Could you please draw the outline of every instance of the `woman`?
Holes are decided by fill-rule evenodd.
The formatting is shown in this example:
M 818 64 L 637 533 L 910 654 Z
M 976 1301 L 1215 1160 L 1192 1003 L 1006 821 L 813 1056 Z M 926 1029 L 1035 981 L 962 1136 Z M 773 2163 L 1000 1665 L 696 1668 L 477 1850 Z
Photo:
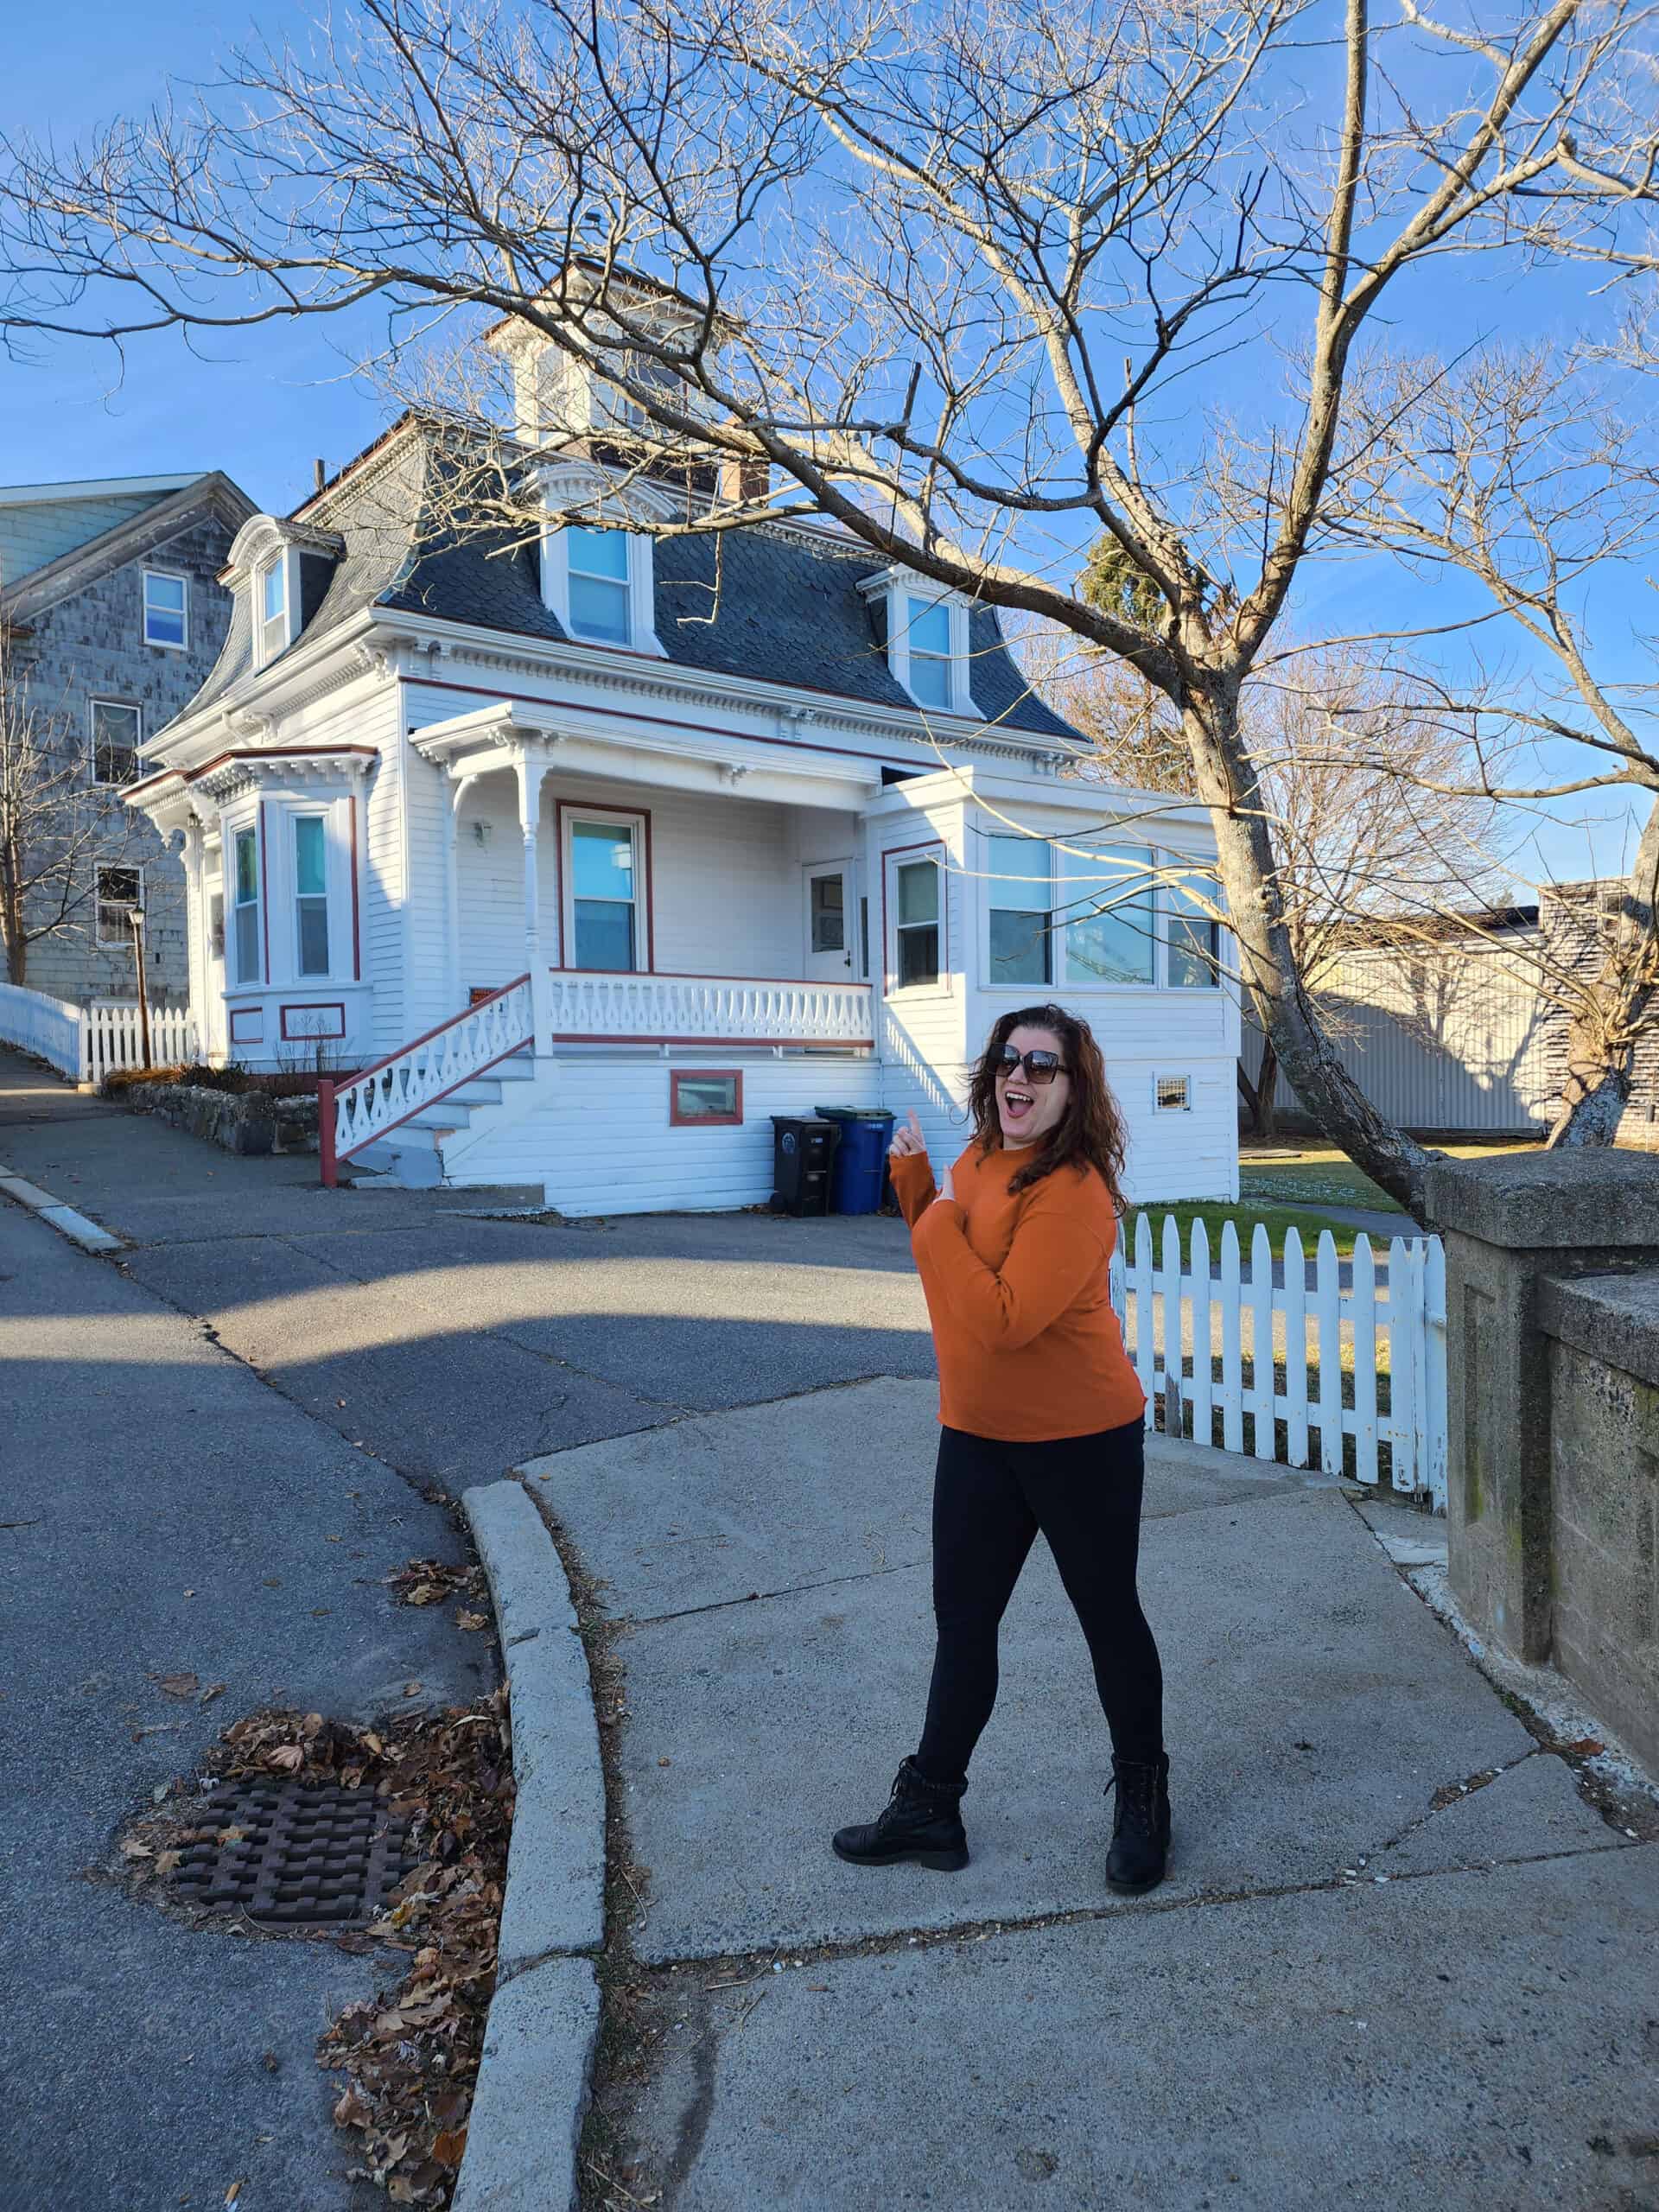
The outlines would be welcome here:
M 938 1644 L 921 1745 L 900 1766 L 890 1803 L 874 1821 L 842 1827 L 832 1839 L 837 1854 L 855 1864 L 884 1865 L 907 1859 L 948 1872 L 969 1862 L 960 1808 L 970 1758 L 996 1700 L 998 1626 L 1039 1529 L 1045 1535 L 1084 1632 L 1112 1740 L 1115 1821 L 1105 1873 L 1113 1887 L 1139 1892 L 1163 1879 L 1170 1833 L 1160 1656 L 1135 1592 L 1146 1403 L 1109 1300 L 1109 1266 L 1116 1236 L 1125 1135 L 1096 1043 L 1084 1022 L 1051 1004 L 1007 1014 L 997 1021 L 969 1089 L 974 1140 L 937 1187 L 914 1113 L 890 1147 L 892 1183 L 907 1223 L 933 1328 L 941 1385 L 941 1432 L 933 1503 L 934 1597 Z

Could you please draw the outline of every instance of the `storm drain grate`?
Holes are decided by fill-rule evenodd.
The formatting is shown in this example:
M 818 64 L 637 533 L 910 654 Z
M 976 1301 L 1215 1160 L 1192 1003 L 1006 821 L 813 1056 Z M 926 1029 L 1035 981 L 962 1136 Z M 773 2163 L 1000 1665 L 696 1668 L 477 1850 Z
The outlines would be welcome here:
M 282 1925 L 347 1925 L 370 1923 L 387 1910 L 392 1892 L 415 1863 L 408 1853 L 408 1821 L 396 1817 L 377 1791 L 289 1782 L 222 1786 L 206 1798 L 196 1815 L 200 1824 L 232 1833 L 185 1846 L 175 1878 L 184 1900 L 213 1910 L 239 1910 L 256 1920 Z

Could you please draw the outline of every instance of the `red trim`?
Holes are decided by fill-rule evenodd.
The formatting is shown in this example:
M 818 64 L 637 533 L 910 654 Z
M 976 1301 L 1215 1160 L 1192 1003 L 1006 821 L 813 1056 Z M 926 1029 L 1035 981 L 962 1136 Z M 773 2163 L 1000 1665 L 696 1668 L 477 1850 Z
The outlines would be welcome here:
M 554 1043 L 613 1044 L 679 1046 L 729 1050 L 747 1049 L 769 1050 L 778 1046 L 814 1046 L 832 1048 L 839 1046 L 852 1052 L 873 1051 L 871 1040 L 826 1039 L 803 1039 L 799 1037 L 667 1036 L 662 1033 L 574 1033 L 554 1032 Z
M 893 766 L 891 747 L 878 751 L 820 742 L 815 739 L 785 739 L 744 734 L 674 717 L 640 714 L 630 709 L 603 707 L 584 700 L 554 699 L 492 687 L 462 684 L 439 679 L 409 677 L 401 679 L 408 685 L 438 689 L 448 692 L 548 707 L 557 710 L 620 719 L 676 730 L 690 730 L 736 742 L 790 750 L 798 754 L 805 750 Z M 823 692 L 815 695 L 842 701 L 853 709 L 869 709 L 870 703 L 840 694 Z M 1034 748 L 1039 744 L 1039 734 L 1014 728 L 1014 735 L 1031 736 Z M 982 728 L 990 727 L 976 716 L 959 717 Z M 944 772 L 918 765 L 918 773 Z M 918 742 L 900 734 L 894 742 Z M 803 690 L 814 688 L 797 685 L 790 688 Z
M 485 994 L 460 1012 L 446 1019 L 397 1048 L 378 1062 L 357 1071 L 355 1075 L 344 1080 L 354 1082 L 378 1072 L 390 1065 L 406 1052 L 428 1041 L 461 1020 L 483 1005 L 529 981 L 529 975 L 527 971 L 506 984 Z M 411 1111 L 422 1110 L 417 1107 Z
M 740 1069 L 671 1069 L 670 1075 L 670 1127 L 718 1127 L 738 1126 L 743 1122 L 743 1071 Z M 679 1105 L 679 1085 L 687 1080 L 730 1080 L 734 1084 L 736 1111 L 730 1115 L 683 1114 Z
M 655 896 L 652 809 L 620 804 L 610 808 L 601 803 L 556 798 L 556 875 L 558 958 L 553 967 L 565 971 L 563 886 L 565 864 L 564 817 L 568 811 L 629 818 L 644 822 L 643 855 L 645 875 L 647 969 L 613 972 L 620 974 L 654 974 L 654 929 Z
M 272 748 L 240 748 L 229 750 L 214 756 L 195 769 L 167 768 L 126 787 L 126 797 L 130 799 L 153 784 L 160 784 L 175 776 L 187 785 L 232 761 L 304 759 L 357 755 L 372 760 L 378 760 L 378 747 L 346 742 L 341 744 Z
M 266 803 L 261 799 L 258 804 L 257 814 L 264 950 L 264 970 L 262 981 L 268 987 L 271 982 L 269 943 L 270 907 L 266 858 L 267 852 Z
M 350 824 L 350 856 L 354 981 L 361 980 L 358 842 L 357 800 L 353 792 L 347 799 Z
M 296 1041 L 310 1039 L 324 1040 L 345 1038 L 347 1013 L 343 1001 L 283 1003 L 279 1008 L 279 1035 L 283 1041 Z M 339 1014 L 340 1026 L 336 1031 L 327 1032 L 319 1030 L 291 1031 L 288 1025 L 289 1014 L 302 1011 L 330 1011 Z
M 938 850 L 948 862 L 949 852 L 944 840 L 936 838 L 902 847 L 886 849 L 881 853 L 881 901 L 883 998 L 889 996 L 896 987 L 896 969 L 888 969 L 889 952 L 893 947 L 888 929 L 888 861 L 917 853 Z M 948 923 L 948 874 L 946 866 L 942 864 L 939 900 L 939 981 L 931 988 L 946 989 L 942 979 L 950 974 Z M 906 987 L 924 989 L 929 986 Z
M 334 1102 L 335 1084 L 332 1079 L 320 1078 L 317 1086 L 319 1113 L 319 1147 L 321 1179 L 324 1187 L 337 1187 L 337 1171 L 335 1110 Z
M 232 1044 L 262 1042 L 264 1039 L 264 1008 L 261 1006 L 233 1007 L 227 1009 L 229 1040 Z M 250 1035 L 238 1034 L 237 1025 L 238 1020 L 250 1018 L 257 1020 L 258 1027 L 257 1033 Z

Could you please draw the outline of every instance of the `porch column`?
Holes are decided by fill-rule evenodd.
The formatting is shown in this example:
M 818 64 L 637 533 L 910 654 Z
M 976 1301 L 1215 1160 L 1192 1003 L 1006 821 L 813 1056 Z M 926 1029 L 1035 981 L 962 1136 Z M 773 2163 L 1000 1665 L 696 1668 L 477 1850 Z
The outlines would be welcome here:
M 464 989 L 460 944 L 461 912 L 458 873 L 458 830 L 460 808 L 476 778 L 452 768 L 444 823 L 445 893 L 447 907 L 448 973 L 449 1006 L 453 1013 L 461 1011 Z
M 540 817 L 540 792 L 547 763 L 541 751 L 524 745 L 518 749 L 515 763 L 519 799 L 519 816 L 524 849 L 524 926 L 534 1035 L 533 1052 L 538 1058 L 551 1052 L 552 1002 L 550 978 L 541 939 L 539 916 L 538 836 Z

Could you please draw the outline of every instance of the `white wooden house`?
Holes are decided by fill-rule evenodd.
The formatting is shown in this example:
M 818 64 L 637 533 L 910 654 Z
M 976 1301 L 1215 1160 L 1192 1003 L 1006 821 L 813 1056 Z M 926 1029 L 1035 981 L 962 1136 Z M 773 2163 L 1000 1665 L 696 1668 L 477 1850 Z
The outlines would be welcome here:
M 999 1010 L 1053 996 L 1094 1023 L 1133 1130 L 1132 1189 L 1146 1198 L 1236 1196 L 1237 1007 L 1211 957 L 1211 931 L 1154 876 L 1205 868 L 1214 847 L 1203 811 L 1072 779 L 1073 734 L 1026 689 L 991 613 L 948 596 L 830 530 L 781 522 L 722 537 L 652 536 L 689 494 L 632 483 L 622 529 L 550 528 L 531 550 L 438 528 L 431 516 L 441 458 L 420 424 L 406 419 L 289 518 L 258 515 L 239 531 L 226 573 L 236 610 L 222 658 L 192 706 L 143 747 L 147 773 L 129 796 L 182 854 L 188 889 L 191 1001 L 212 1053 L 265 1068 L 325 1065 L 334 1076 L 337 1165 L 422 1184 L 537 1183 L 569 1214 L 742 1206 L 771 1190 L 772 1116 L 831 1103 L 917 1109 L 936 1153 L 960 1147 L 965 1071 Z M 550 496 L 606 483 L 600 461 L 550 463 Z

